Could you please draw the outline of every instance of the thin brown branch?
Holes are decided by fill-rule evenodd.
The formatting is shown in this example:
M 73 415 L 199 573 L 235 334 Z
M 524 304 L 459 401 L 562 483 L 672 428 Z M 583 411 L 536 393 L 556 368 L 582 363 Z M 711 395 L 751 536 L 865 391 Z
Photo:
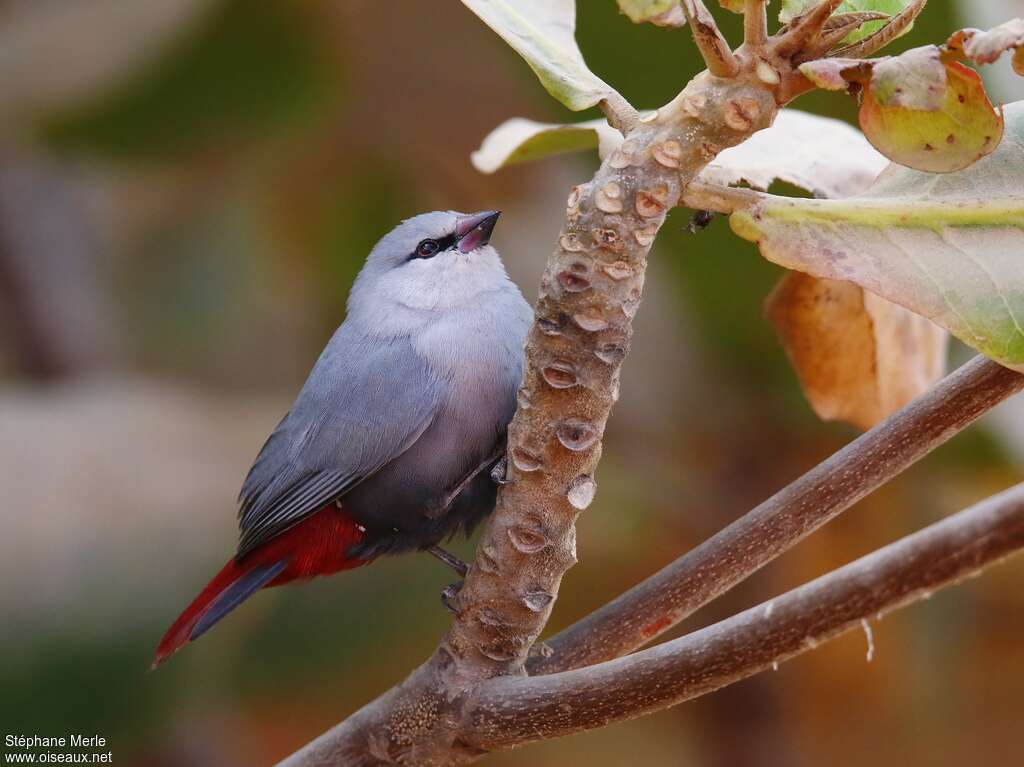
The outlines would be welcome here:
M 883 48 L 909 28 L 926 5 L 927 0 L 917 0 L 892 18 L 890 22 L 874 33 L 853 44 L 833 51 L 831 55 L 838 58 L 863 58 L 869 56 Z
M 873 12 L 853 12 L 833 16 L 825 26 L 819 38 L 817 48 L 813 53 L 818 54 L 824 54 L 840 43 L 843 39 L 869 21 L 884 20 L 891 18 L 888 14 Z M 801 60 L 809 60 L 818 57 L 809 53 L 801 56 Z
M 718 27 L 713 16 L 701 0 L 682 0 L 681 5 L 696 44 L 707 67 L 708 72 L 718 77 L 727 78 L 735 77 L 740 72 L 740 64 Z
M 639 119 L 639 112 L 623 97 L 617 93 L 613 93 L 598 103 L 605 116 L 609 124 L 624 136 L 628 135 L 636 126 Z
M 767 0 L 745 0 L 744 13 L 744 43 L 748 50 L 755 51 L 762 49 L 767 41 Z
M 1024 488 L 1021 484 L 768 602 L 699 631 L 627 657 L 576 670 L 540 677 L 495 679 L 482 687 L 469 713 L 467 745 L 483 750 L 505 749 L 541 739 L 549 739 L 630 719 L 703 695 L 767 669 L 882 615 L 966 578 L 1024 548 Z
M 619 657 L 644 645 L 747 577 L 939 446 L 1003 400 L 1024 389 L 1024 376 L 979 356 L 944 379 L 929 392 L 903 408 L 710 539 L 627 592 L 547 642 L 552 655 L 531 659 L 529 669 L 532 674 L 552 673 Z
M 775 53 L 780 56 L 787 56 L 812 46 L 823 30 L 834 12 L 844 0 L 822 0 L 819 4 L 792 21 L 785 31 L 777 37 L 774 47 Z
M 837 13 L 831 16 L 823 28 L 823 32 L 832 32 L 838 30 L 848 33 L 868 22 L 888 20 L 892 18 L 890 14 L 881 12 L 871 11 L 858 11 L 852 12 Z
M 695 180 L 684 189 L 680 204 L 695 210 L 707 210 L 728 215 L 742 209 L 748 208 L 758 201 L 762 196 L 754 190 L 738 187 L 726 186 Z

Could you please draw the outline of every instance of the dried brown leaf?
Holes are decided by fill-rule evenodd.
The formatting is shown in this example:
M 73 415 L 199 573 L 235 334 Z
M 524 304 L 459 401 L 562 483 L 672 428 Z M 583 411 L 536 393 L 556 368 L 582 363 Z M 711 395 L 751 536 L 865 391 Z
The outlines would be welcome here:
M 797 271 L 786 274 L 766 301 L 766 315 L 775 328 L 799 378 L 803 390 L 816 414 L 824 420 L 840 420 L 866 430 L 930 388 L 941 376 L 945 368 L 947 333 L 930 321 L 870 293 L 853 283 L 813 277 Z

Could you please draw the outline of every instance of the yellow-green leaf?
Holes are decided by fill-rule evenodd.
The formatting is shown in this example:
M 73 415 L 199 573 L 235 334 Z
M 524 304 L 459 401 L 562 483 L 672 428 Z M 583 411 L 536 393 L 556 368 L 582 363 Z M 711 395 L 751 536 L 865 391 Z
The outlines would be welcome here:
M 972 347 L 1006 365 L 1024 372 L 1024 101 L 1006 107 L 1006 135 L 994 153 L 958 173 L 936 175 L 891 165 L 865 194 L 842 200 L 793 199 L 764 194 L 751 194 L 752 201 L 731 216 L 734 232 L 758 244 L 764 257 L 783 266 L 818 277 L 852 282 L 941 325 Z
M 743 13 L 745 4 L 744 0 L 719 0 L 719 5 L 722 7 L 735 13 Z
M 617 0 L 619 7 L 628 18 L 635 23 L 649 22 L 659 26 L 678 27 L 685 25 L 686 19 L 679 4 L 679 0 Z
M 956 171 L 967 167 L 993 151 L 999 143 L 1003 132 L 1003 118 L 1001 112 L 993 107 L 985 91 L 983 82 L 976 72 L 956 62 L 945 65 L 947 86 L 940 106 L 933 110 L 908 108 L 902 105 L 905 101 L 894 95 L 890 89 L 883 91 L 884 100 L 876 91 L 875 85 L 879 67 L 864 94 L 859 115 L 860 125 L 868 139 L 882 154 L 899 163 L 915 169 L 939 173 Z
M 881 106 L 923 111 L 935 111 L 942 108 L 947 94 L 947 73 L 938 48 L 934 46 L 926 46 L 910 50 L 901 55 L 880 60 L 874 65 L 869 87 L 872 98 Z
M 463 3 L 508 43 L 528 64 L 551 95 L 571 110 L 578 111 L 591 107 L 612 96 L 622 99 L 614 89 L 589 70 L 575 39 L 575 0 L 463 0 Z
M 621 143 L 623 136 L 602 119 L 570 124 L 551 124 L 537 122 L 523 118 L 512 118 L 493 130 L 484 140 L 479 149 L 472 153 L 471 160 L 475 168 L 483 173 L 492 173 L 505 166 L 532 161 L 563 153 L 598 148 L 602 157 Z

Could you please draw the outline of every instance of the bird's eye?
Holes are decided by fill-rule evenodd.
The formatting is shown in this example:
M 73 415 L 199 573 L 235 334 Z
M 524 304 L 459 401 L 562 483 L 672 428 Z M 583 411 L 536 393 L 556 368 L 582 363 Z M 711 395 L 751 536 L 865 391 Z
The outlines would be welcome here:
M 422 258 L 429 258 L 435 255 L 440 249 L 440 245 L 436 240 L 430 239 L 425 239 L 419 243 L 416 249 L 416 255 Z

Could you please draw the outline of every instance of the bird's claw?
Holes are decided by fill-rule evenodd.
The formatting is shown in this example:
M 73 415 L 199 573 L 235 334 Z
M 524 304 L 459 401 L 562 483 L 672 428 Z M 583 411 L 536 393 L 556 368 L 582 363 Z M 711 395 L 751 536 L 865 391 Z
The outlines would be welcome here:
M 443 589 L 440 596 L 441 601 L 445 608 L 457 616 L 461 613 L 456 603 L 457 597 L 463 587 L 464 581 L 460 581 L 450 584 Z
M 507 454 L 502 454 L 491 470 L 490 475 L 492 481 L 500 486 L 510 484 L 512 480 L 508 476 L 508 469 Z

